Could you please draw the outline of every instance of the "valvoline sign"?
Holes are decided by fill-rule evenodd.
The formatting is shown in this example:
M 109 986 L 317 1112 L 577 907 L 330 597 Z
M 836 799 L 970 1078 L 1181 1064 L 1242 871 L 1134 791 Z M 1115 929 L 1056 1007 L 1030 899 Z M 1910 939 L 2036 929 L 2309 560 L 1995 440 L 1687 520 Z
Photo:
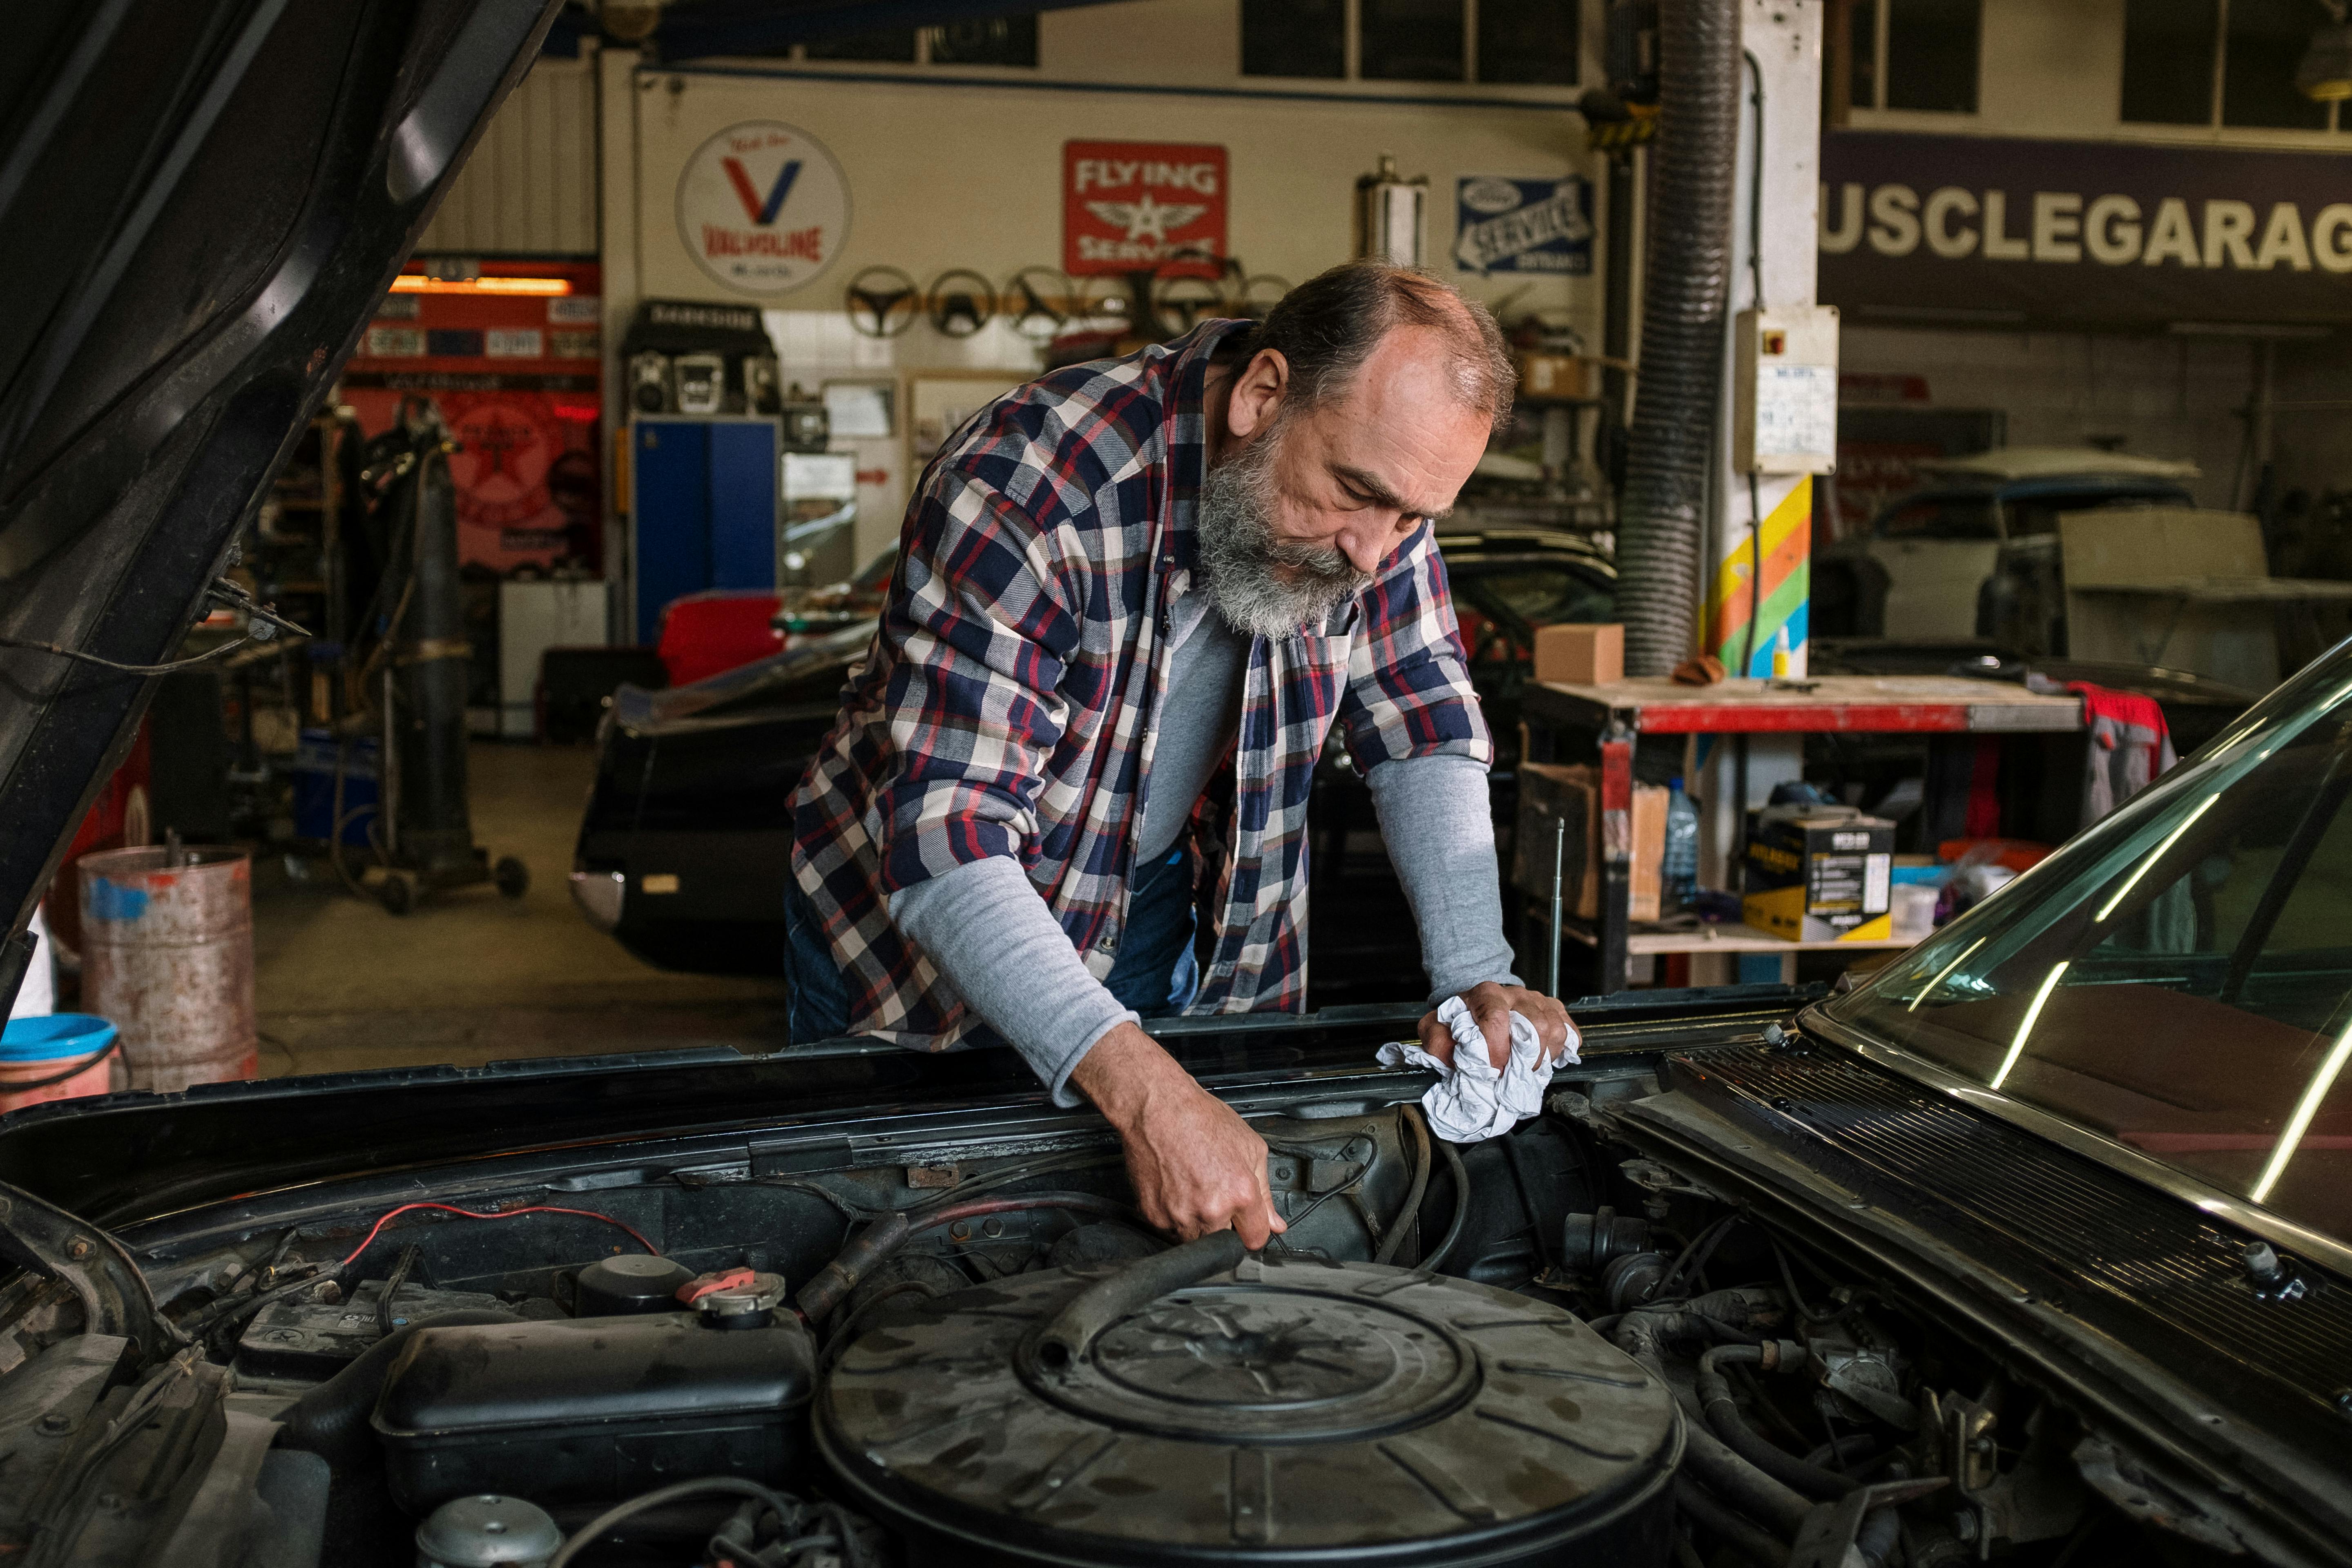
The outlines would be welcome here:
M 1222 145 L 1074 141 L 1065 143 L 1065 271 L 1074 277 L 1158 269 L 1167 274 L 1218 277 L 1227 250 L 1227 153 Z
M 846 182 L 829 151 L 805 132 L 780 121 L 754 121 L 733 125 L 707 140 L 684 164 L 677 190 L 677 216 L 681 241 L 708 276 L 728 288 L 756 295 L 781 294 L 812 282 L 840 253 L 848 236 L 849 206 Z

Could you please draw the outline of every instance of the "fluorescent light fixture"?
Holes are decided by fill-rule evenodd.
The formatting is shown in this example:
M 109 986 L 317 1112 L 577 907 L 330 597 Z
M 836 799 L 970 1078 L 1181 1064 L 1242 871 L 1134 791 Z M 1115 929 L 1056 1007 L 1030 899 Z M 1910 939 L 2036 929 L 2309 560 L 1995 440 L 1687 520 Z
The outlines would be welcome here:
M 483 277 L 464 280 L 434 279 L 421 274 L 405 273 L 396 276 L 390 288 L 393 292 L 544 296 L 568 296 L 572 291 L 571 280 L 561 278 L 524 277 Z
M 2069 961 L 2062 961 L 2054 966 L 2040 986 L 2027 1010 L 2007 1055 L 1999 1069 L 1990 1080 L 1989 1087 L 1996 1091 L 2000 1089 L 2021 1058 L 2027 1041 L 2047 1001 L 2069 965 Z
M 1986 938 L 1980 937 L 1961 951 L 1920 993 L 1905 1010 L 1915 1012 L 1922 1000 L 1930 994 L 1985 942 Z
M 2095 917 L 2095 922 L 2105 922 L 2146 873 L 2220 797 L 2218 793 L 2205 798 L 2163 839 L 2139 862 L 2131 874 L 2100 909 Z
M 2305 97 L 2322 102 L 2352 99 L 2352 26 L 2347 26 L 2342 4 L 2328 5 L 2335 19 L 2315 32 L 2297 66 L 2294 84 Z
M 2262 1174 L 2249 1195 L 2252 1202 L 2263 1203 L 2284 1174 L 2317 1111 L 2352 1056 L 2352 1024 L 2348 1024 L 2311 1080 L 2284 1130 Z

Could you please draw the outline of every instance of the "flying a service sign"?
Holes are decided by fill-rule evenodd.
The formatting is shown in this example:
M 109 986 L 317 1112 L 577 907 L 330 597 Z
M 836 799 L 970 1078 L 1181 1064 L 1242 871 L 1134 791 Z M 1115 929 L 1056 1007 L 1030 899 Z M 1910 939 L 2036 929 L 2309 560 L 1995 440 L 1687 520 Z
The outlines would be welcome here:
M 1222 145 L 1140 142 L 1069 142 L 1064 146 L 1065 271 L 1074 277 L 1156 269 L 1166 275 L 1217 277 L 1227 250 L 1227 152 Z
M 680 240 L 706 274 L 727 288 L 759 295 L 781 294 L 813 281 L 841 253 L 849 229 L 847 183 L 829 151 L 804 132 L 776 121 L 751 121 L 730 126 L 706 141 L 685 163 L 677 187 L 676 207 Z

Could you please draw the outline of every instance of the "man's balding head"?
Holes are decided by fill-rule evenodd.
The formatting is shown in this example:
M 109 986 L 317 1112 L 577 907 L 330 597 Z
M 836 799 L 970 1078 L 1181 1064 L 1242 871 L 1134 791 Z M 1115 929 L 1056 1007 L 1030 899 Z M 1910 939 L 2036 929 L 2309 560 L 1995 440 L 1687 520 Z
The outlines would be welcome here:
M 1402 329 L 1424 331 L 1444 363 L 1462 405 L 1486 416 L 1497 428 L 1509 416 L 1517 376 L 1498 325 L 1488 310 L 1428 273 L 1367 258 L 1333 267 L 1285 295 L 1246 342 L 1250 353 L 1273 350 L 1287 363 L 1297 407 L 1315 406 L 1347 398 L 1361 369 L 1391 331 Z

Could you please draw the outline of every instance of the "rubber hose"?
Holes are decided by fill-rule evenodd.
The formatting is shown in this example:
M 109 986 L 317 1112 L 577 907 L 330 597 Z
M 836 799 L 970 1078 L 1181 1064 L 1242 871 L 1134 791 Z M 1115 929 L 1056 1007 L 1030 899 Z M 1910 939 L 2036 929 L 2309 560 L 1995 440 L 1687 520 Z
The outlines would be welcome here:
M 804 1285 L 795 1297 L 795 1307 L 811 1324 L 819 1322 L 851 1294 L 862 1277 L 899 1247 L 912 1232 L 908 1212 L 896 1210 L 877 1215 L 870 1226 L 845 1244 L 840 1253 Z
M 1738 1410 L 1727 1379 L 1720 1368 L 1728 1363 L 1762 1364 L 1761 1346 L 1734 1343 L 1714 1346 L 1700 1357 L 1696 1388 L 1708 1424 L 1733 1451 L 1779 1481 L 1808 1496 L 1832 1501 L 1857 1489 L 1862 1483 L 1801 1459 L 1771 1443 L 1749 1427 Z
M 1455 1188 L 1455 1200 L 1453 1216 L 1447 1231 L 1435 1248 L 1417 1266 L 1425 1270 L 1434 1270 L 1448 1255 L 1459 1238 L 1465 1226 L 1470 1205 L 1470 1188 L 1465 1167 L 1454 1144 L 1442 1139 L 1433 1139 L 1446 1162 L 1450 1177 Z
M 307 1392 L 279 1417 L 282 1426 L 276 1446 L 319 1454 L 335 1472 L 364 1462 L 373 1444 L 367 1425 L 392 1364 L 414 1335 L 423 1329 L 514 1323 L 521 1321 L 515 1313 L 482 1309 L 469 1309 L 441 1313 L 404 1325 L 383 1337 L 331 1378 Z
M 1093 1340 L 1112 1324 L 1156 1300 L 1207 1277 L 1234 1268 L 1247 1253 L 1237 1233 L 1228 1228 L 1132 1263 L 1076 1295 L 1049 1323 L 1037 1340 L 1037 1358 L 1051 1370 L 1081 1361 Z
M 1738 1456 L 1713 1434 L 1695 1399 L 1666 1378 L 1654 1326 L 1635 1312 L 1620 1324 L 1615 1342 L 1677 1397 L 1687 1415 L 1685 1462 L 1693 1476 L 1720 1498 L 1791 1539 L 1813 1506 L 1807 1499 Z
M 1650 193 L 1637 388 L 1618 532 L 1617 609 L 1626 627 L 1625 674 L 1663 677 L 1693 653 L 1707 499 L 1715 453 L 1731 248 L 1741 64 L 1740 26 L 1736 0 L 1660 0 L 1658 34 L 1660 106 L 1649 167 Z
M 1790 1553 L 1786 1545 L 1721 1502 L 1686 1475 L 1676 1476 L 1674 1489 L 1677 1510 L 1734 1550 L 1763 1568 L 1780 1568 Z
M 1384 1265 L 1391 1263 L 1418 1211 L 1425 1192 L 1433 1158 L 1431 1136 L 1418 1105 L 1402 1106 L 1400 1115 L 1413 1142 L 1412 1174 L 1408 1194 L 1371 1261 Z

